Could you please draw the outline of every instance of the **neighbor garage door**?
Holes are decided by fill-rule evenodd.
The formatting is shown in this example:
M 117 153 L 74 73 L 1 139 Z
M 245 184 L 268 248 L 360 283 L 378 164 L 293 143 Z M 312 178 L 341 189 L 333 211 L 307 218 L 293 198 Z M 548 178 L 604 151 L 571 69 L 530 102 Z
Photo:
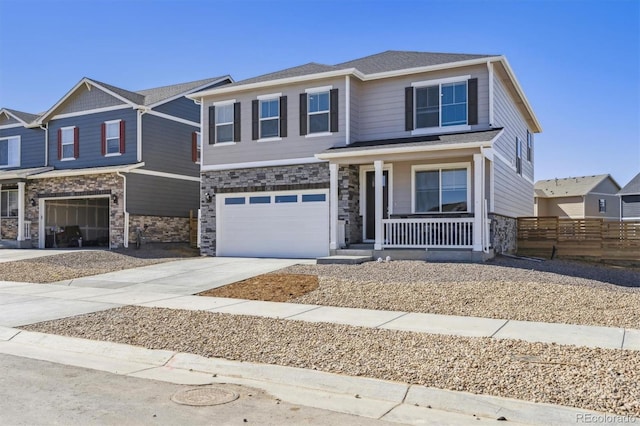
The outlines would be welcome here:
M 329 249 L 329 207 L 327 190 L 306 190 L 263 193 L 239 194 L 220 194 L 216 196 L 217 256 L 223 256 L 310 258 L 327 256 Z
M 99 198 L 63 199 L 53 199 L 45 200 L 45 247 L 65 247 L 71 242 L 63 240 L 58 242 L 57 238 L 64 237 L 64 231 L 74 229 L 74 234 L 80 232 L 83 247 L 92 246 L 109 246 L 109 228 L 110 224 L 109 203 L 109 198 L 105 197 Z M 74 240 L 73 245 L 77 245 Z

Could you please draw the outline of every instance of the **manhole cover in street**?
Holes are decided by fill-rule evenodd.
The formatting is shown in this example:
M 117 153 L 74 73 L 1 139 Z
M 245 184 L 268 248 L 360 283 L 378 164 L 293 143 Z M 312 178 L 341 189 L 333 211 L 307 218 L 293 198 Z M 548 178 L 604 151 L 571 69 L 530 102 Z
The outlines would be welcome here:
M 238 399 L 239 395 L 233 392 L 214 387 L 200 387 L 181 390 L 175 393 L 171 398 L 172 401 L 182 405 L 199 406 L 207 406 L 224 404 Z

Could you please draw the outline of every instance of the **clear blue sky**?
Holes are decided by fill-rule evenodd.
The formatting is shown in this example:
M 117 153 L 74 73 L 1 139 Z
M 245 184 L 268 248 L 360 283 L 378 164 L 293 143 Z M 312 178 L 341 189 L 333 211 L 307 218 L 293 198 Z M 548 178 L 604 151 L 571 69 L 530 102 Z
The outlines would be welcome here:
M 0 106 L 36 113 L 48 109 L 85 75 L 130 90 L 135 90 L 229 74 L 237 80 L 313 61 L 334 64 L 390 49 L 440 52 L 505 54 L 545 130 L 536 137 L 536 179 L 609 173 L 623 186 L 640 170 L 640 0 L 578 1 L 466 1 L 352 0 L 330 1 L 299 0 L 291 1 L 207 1 L 185 0 L 56 1 L 0 0 Z

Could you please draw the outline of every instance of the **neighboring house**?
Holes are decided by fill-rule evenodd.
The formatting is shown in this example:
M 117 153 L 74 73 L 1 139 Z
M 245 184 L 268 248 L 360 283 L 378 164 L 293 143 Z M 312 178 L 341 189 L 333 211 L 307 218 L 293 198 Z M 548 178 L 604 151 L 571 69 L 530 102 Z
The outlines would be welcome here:
M 560 218 L 580 219 L 591 218 L 602 218 L 614 220 L 618 220 L 620 213 L 619 199 L 617 195 L 620 187 L 609 174 L 587 176 L 545 180 L 538 181 L 535 185 L 535 216 L 541 217 L 546 216 L 556 216 Z
M 640 221 L 640 173 L 639 173 L 617 193 L 620 198 L 620 219 L 624 221 L 627 220 Z
M 504 56 L 389 51 L 336 65 L 310 63 L 187 96 L 201 103 L 203 110 L 203 153 L 201 211 L 201 253 L 211 255 L 321 257 L 344 245 L 369 242 L 377 255 L 410 256 L 409 250 L 393 252 L 397 248 L 414 248 L 412 255 L 422 258 L 436 249 L 457 249 L 484 259 L 493 251 L 514 251 L 516 242 L 516 217 L 533 215 L 533 135 L 542 128 Z
M 208 89 L 233 82 L 230 77 L 224 76 L 187 83 L 132 92 L 90 79 L 84 78 L 50 109 L 38 116 L 2 109 L 0 115 L 0 181 L 2 196 L 1 238 L 20 246 L 48 247 L 69 245 L 126 246 L 135 235 L 136 228 L 149 226 L 146 235 L 150 241 L 188 241 L 188 213 L 199 208 L 200 129 L 200 107 L 184 96 L 195 91 Z

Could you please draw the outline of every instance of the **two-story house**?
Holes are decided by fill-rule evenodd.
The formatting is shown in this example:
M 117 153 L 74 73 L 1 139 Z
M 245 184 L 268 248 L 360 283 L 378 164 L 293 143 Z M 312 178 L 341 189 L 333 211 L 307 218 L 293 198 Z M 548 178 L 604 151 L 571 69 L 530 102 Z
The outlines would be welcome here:
M 533 215 L 533 135 L 542 129 L 505 56 L 389 51 L 335 65 L 311 63 L 188 95 L 201 103 L 203 111 L 203 134 L 201 208 L 201 253 L 222 256 L 269 256 L 312 257 L 325 256 L 344 245 L 370 243 L 374 254 L 426 258 L 454 249 L 474 259 L 483 259 L 495 251 L 513 251 L 516 243 L 516 217 Z
M 209 89 L 232 82 L 228 75 L 198 81 L 139 91 L 129 91 L 85 77 L 51 108 L 38 116 L 28 115 L 5 109 L 0 117 L 0 152 L 6 144 L 9 159 L 0 164 L 0 184 L 2 188 L 2 239 L 16 239 L 18 246 L 36 246 L 41 248 L 69 245 L 120 247 L 128 245 L 138 228 L 146 228 L 147 240 L 165 242 L 188 241 L 188 213 L 199 208 L 200 128 L 200 107 L 184 96 L 196 91 Z
M 620 198 L 620 221 L 640 221 L 640 173 L 638 173 L 617 193 Z

